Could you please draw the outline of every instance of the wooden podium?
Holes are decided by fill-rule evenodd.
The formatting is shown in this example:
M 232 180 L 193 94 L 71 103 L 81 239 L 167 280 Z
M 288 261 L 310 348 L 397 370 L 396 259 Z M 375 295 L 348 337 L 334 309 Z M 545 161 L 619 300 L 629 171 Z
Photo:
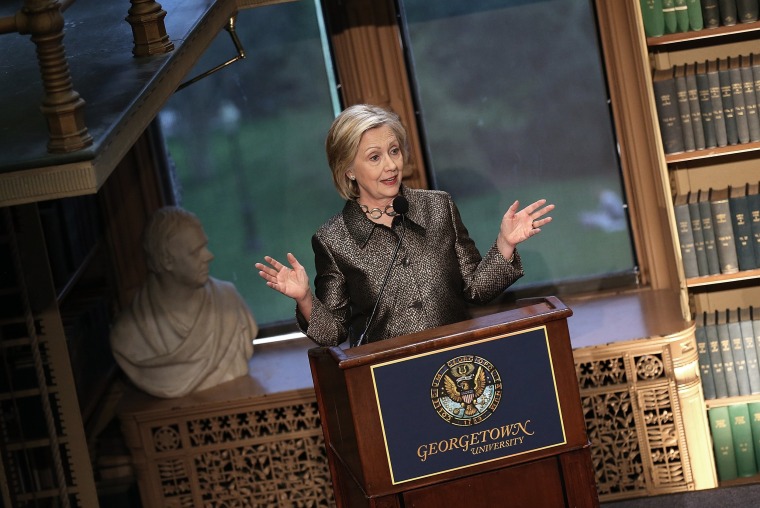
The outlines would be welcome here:
M 309 357 L 337 506 L 341 508 L 375 507 L 436 508 L 442 506 L 500 506 L 534 508 L 599 507 L 566 319 L 573 314 L 558 298 L 549 297 L 520 302 L 513 310 L 345 350 L 338 347 L 310 349 Z

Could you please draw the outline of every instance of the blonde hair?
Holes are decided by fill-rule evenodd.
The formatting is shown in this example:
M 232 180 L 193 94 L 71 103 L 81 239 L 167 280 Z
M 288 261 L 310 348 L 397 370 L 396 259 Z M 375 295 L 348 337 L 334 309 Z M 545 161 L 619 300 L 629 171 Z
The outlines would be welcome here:
M 325 144 L 328 163 L 330 167 L 335 187 L 343 199 L 354 199 L 359 196 L 358 185 L 355 180 L 349 179 L 347 172 L 355 159 L 362 135 L 368 130 L 382 126 L 388 126 L 394 134 L 398 142 L 405 164 L 408 160 L 407 134 L 398 116 L 392 112 L 383 108 L 367 104 L 359 104 L 348 107 L 336 117 L 328 133 Z
M 196 215 L 189 211 L 175 206 L 166 206 L 155 211 L 148 221 L 143 234 L 143 248 L 146 255 L 146 261 L 149 270 L 154 273 L 161 273 L 165 271 L 164 262 L 171 255 L 169 249 L 170 239 L 181 229 L 188 226 L 194 226 L 202 230 L 202 224 Z

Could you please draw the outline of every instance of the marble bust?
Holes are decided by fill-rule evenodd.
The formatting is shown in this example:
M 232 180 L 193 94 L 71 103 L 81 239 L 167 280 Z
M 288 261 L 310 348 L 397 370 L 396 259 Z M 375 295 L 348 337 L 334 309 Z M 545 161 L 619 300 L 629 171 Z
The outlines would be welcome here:
M 214 257 L 208 248 L 208 240 L 199 219 L 193 213 L 178 207 L 164 207 L 155 212 L 146 226 L 143 243 L 149 270 L 147 279 L 130 304 L 117 318 L 110 335 L 111 348 L 118 365 L 138 388 L 152 395 L 167 398 L 180 397 L 248 374 L 248 362 L 254 352 L 252 342 L 258 331 L 258 327 L 248 307 L 232 283 L 209 277 L 209 266 Z

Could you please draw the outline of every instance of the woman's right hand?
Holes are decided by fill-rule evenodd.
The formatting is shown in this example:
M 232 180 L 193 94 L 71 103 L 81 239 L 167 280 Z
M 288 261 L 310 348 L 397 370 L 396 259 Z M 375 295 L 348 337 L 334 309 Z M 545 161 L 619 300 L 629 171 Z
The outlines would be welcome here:
M 292 268 L 286 266 L 269 256 L 265 256 L 264 260 L 266 264 L 262 263 L 256 263 L 255 266 L 259 270 L 259 274 L 266 282 L 268 286 L 293 299 L 299 304 L 311 296 L 309 281 L 305 268 L 301 265 L 292 253 L 287 253 L 287 259 Z

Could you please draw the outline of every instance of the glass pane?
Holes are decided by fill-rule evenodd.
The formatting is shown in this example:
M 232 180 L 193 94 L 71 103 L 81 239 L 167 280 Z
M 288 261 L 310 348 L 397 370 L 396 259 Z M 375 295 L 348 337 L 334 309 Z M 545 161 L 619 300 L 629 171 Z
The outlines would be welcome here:
M 543 197 L 557 205 L 553 223 L 537 236 L 519 247 L 527 274 L 514 288 L 529 284 L 566 282 L 633 271 L 634 262 L 621 188 L 620 173 L 592 7 L 588 0 L 531 1 L 493 0 L 480 2 L 403 0 L 406 29 L 434 185 L 451 193 L 460 207 L 464 221 L 483 253 L 495 239 L 502 214 L 516 198 L 524 205 Z
M 245 58 L 177 92 L 165 107 L 160 116 L 171 159 L 175 165 L 179 204 L 199 216 L 209 237 L 210 249 L 216 255 L 210 269 L 214 277 L 233 282 L 246 300 L 260 325 L 294 318 L 294 302 L 266 287 L 253 265 L 268 254 L 284 261 L 287 251 L 292 251 L 313 278 L 315 272 L 310 239 L 315 230 L 343 205 L 334 188 L 324 153 L 324 137 L 334 117 L 334 111 L 316 9 L 313 2 L 303 1 L 242 10 L 237 17 L 236 29 L 245 50 Z M 223 29 L 188 77 L 193 77 L 226 61 L 236 55 L 230 35 Z

